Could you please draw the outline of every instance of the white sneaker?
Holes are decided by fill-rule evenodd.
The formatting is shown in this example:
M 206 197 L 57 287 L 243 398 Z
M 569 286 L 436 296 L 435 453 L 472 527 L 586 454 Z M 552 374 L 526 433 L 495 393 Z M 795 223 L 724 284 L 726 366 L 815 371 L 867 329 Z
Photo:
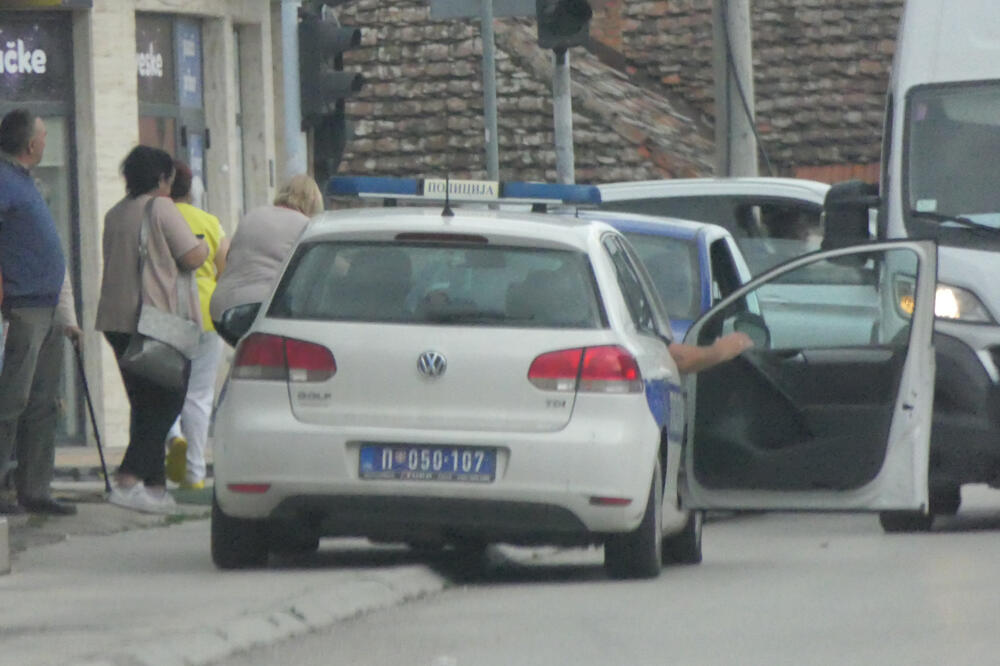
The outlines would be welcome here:
M 155 503 L 145 489 L 144 484 L 140 481 L 131 486 L 127 487 L 119 485 L 114 486 L 108 497 L 109 502 L 121 507 L 138 511 L 150 513 L 157 512 Z
M 153 512 L 169 514 L 177 512 L 177 505 L 172 495 L 166 489 L 158 491 L 153 491 L 146 488 L 145 492 L 147 496 L 147 500 L 153 508 L 151 509 Z

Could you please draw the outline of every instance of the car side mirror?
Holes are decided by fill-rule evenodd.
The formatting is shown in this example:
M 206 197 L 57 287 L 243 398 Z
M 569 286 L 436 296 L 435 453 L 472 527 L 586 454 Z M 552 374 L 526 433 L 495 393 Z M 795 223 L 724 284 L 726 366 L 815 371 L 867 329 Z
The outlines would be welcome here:
M 769 329 L 763 316 L 747 311 L 742 311 L 735 316 L 733 323 L 733 328 L 735 332 L 743 332 L 753 341 L 755 348 L 762 350 L 771 348 L 771 338 Z
M 851 180 L 832 185 L 826 195 L 824 202 L 824 234 L 821 249 L 827 250 L 865 243 L 871 240 L 869 229 L 869 210 L 880 205 L 878 186 L 859 180 Z
M 254 321 L 261 307 L 261 303 L 251 303 L 227 309 L 223 314 L 220 321 L 216 323 L 216 329 L 220 336 L 231 346 L 235 347 L 237 342 L 245 335 Z

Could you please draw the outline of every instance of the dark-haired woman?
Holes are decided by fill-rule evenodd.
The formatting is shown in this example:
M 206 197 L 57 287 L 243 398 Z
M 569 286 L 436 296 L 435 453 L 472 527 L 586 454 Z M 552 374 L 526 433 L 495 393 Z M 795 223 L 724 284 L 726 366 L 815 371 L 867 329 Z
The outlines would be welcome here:
M 104 222 L 103 243 L 104 269 L 95 328 L 103 331 L 118 359 L 125 352 L 130 336 L 136 331 L 140 302 L 201 323 L 197 294 L 192 290 L 186 310 L 181 313 L 177 295 L 177 279 L 198 268 L 208 256 L 208 247 L 191 230 L 169 195 L 174 176 L 174 159 L 163 150 L 139 145 L 128 154 L 121 167 L 126 182 L 126 196 L 106 213 Z M 121 374 L 131 407 L 129 443 L 116 475 L 109 501 L 117 505 L 141 511 L 167 513 L 174 509 L 174 501 L 166 491 L 164 440 L 184 403 L 186 388 L 168 389 L 123 370 Z M 139 274 L 139 233 L 147 213 L 149 221 L 145 270 Z

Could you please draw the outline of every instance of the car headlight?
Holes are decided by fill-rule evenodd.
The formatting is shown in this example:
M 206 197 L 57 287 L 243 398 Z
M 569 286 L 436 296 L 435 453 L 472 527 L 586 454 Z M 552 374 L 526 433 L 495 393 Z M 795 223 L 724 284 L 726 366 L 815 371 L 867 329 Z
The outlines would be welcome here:
M 943 319 L 975 323 L 992 323 L 993 319 L 978 297 L 970 291 L 962 288 L 942 283 L 938 283 L 935 296 L 935 317 Z M 915 307 L 914 294 L 914 282 L 910 279 L 898 279 L 896 281 L 896 299 L 899 309 L 907 315 L 911 315 Z
M 936 290 L 935 305 L 935 316 L 940 318 L 975 323 L 991 323 L 993 319 L 979 298 L 971 291 L 955 286 L 939 283 Z

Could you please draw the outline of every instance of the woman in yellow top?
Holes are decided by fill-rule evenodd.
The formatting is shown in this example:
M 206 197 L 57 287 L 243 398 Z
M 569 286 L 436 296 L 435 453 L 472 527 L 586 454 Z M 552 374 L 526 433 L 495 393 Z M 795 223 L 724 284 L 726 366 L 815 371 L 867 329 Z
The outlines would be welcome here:
M 214 399 L 217 373 L 223 347 L 221 338 L 216 334 L 208 309 L 219 275 L 224 267 L 229 243 L 218 218 L 192 205 L 192 171 L 183 161 L 175 160 L 175 176 L 170 195 L 195 235 L 204 239 L 209 249 L 209 256 L 195 274 L 202 314 L 203 332 L 197 355 L 192 361 L 190 378 L 183 409 L 167 436 L 166 476 L 169 480 L 179 484 L 183 488 L 203 488 L 206 473 L 205 454 L 210 418 Z

